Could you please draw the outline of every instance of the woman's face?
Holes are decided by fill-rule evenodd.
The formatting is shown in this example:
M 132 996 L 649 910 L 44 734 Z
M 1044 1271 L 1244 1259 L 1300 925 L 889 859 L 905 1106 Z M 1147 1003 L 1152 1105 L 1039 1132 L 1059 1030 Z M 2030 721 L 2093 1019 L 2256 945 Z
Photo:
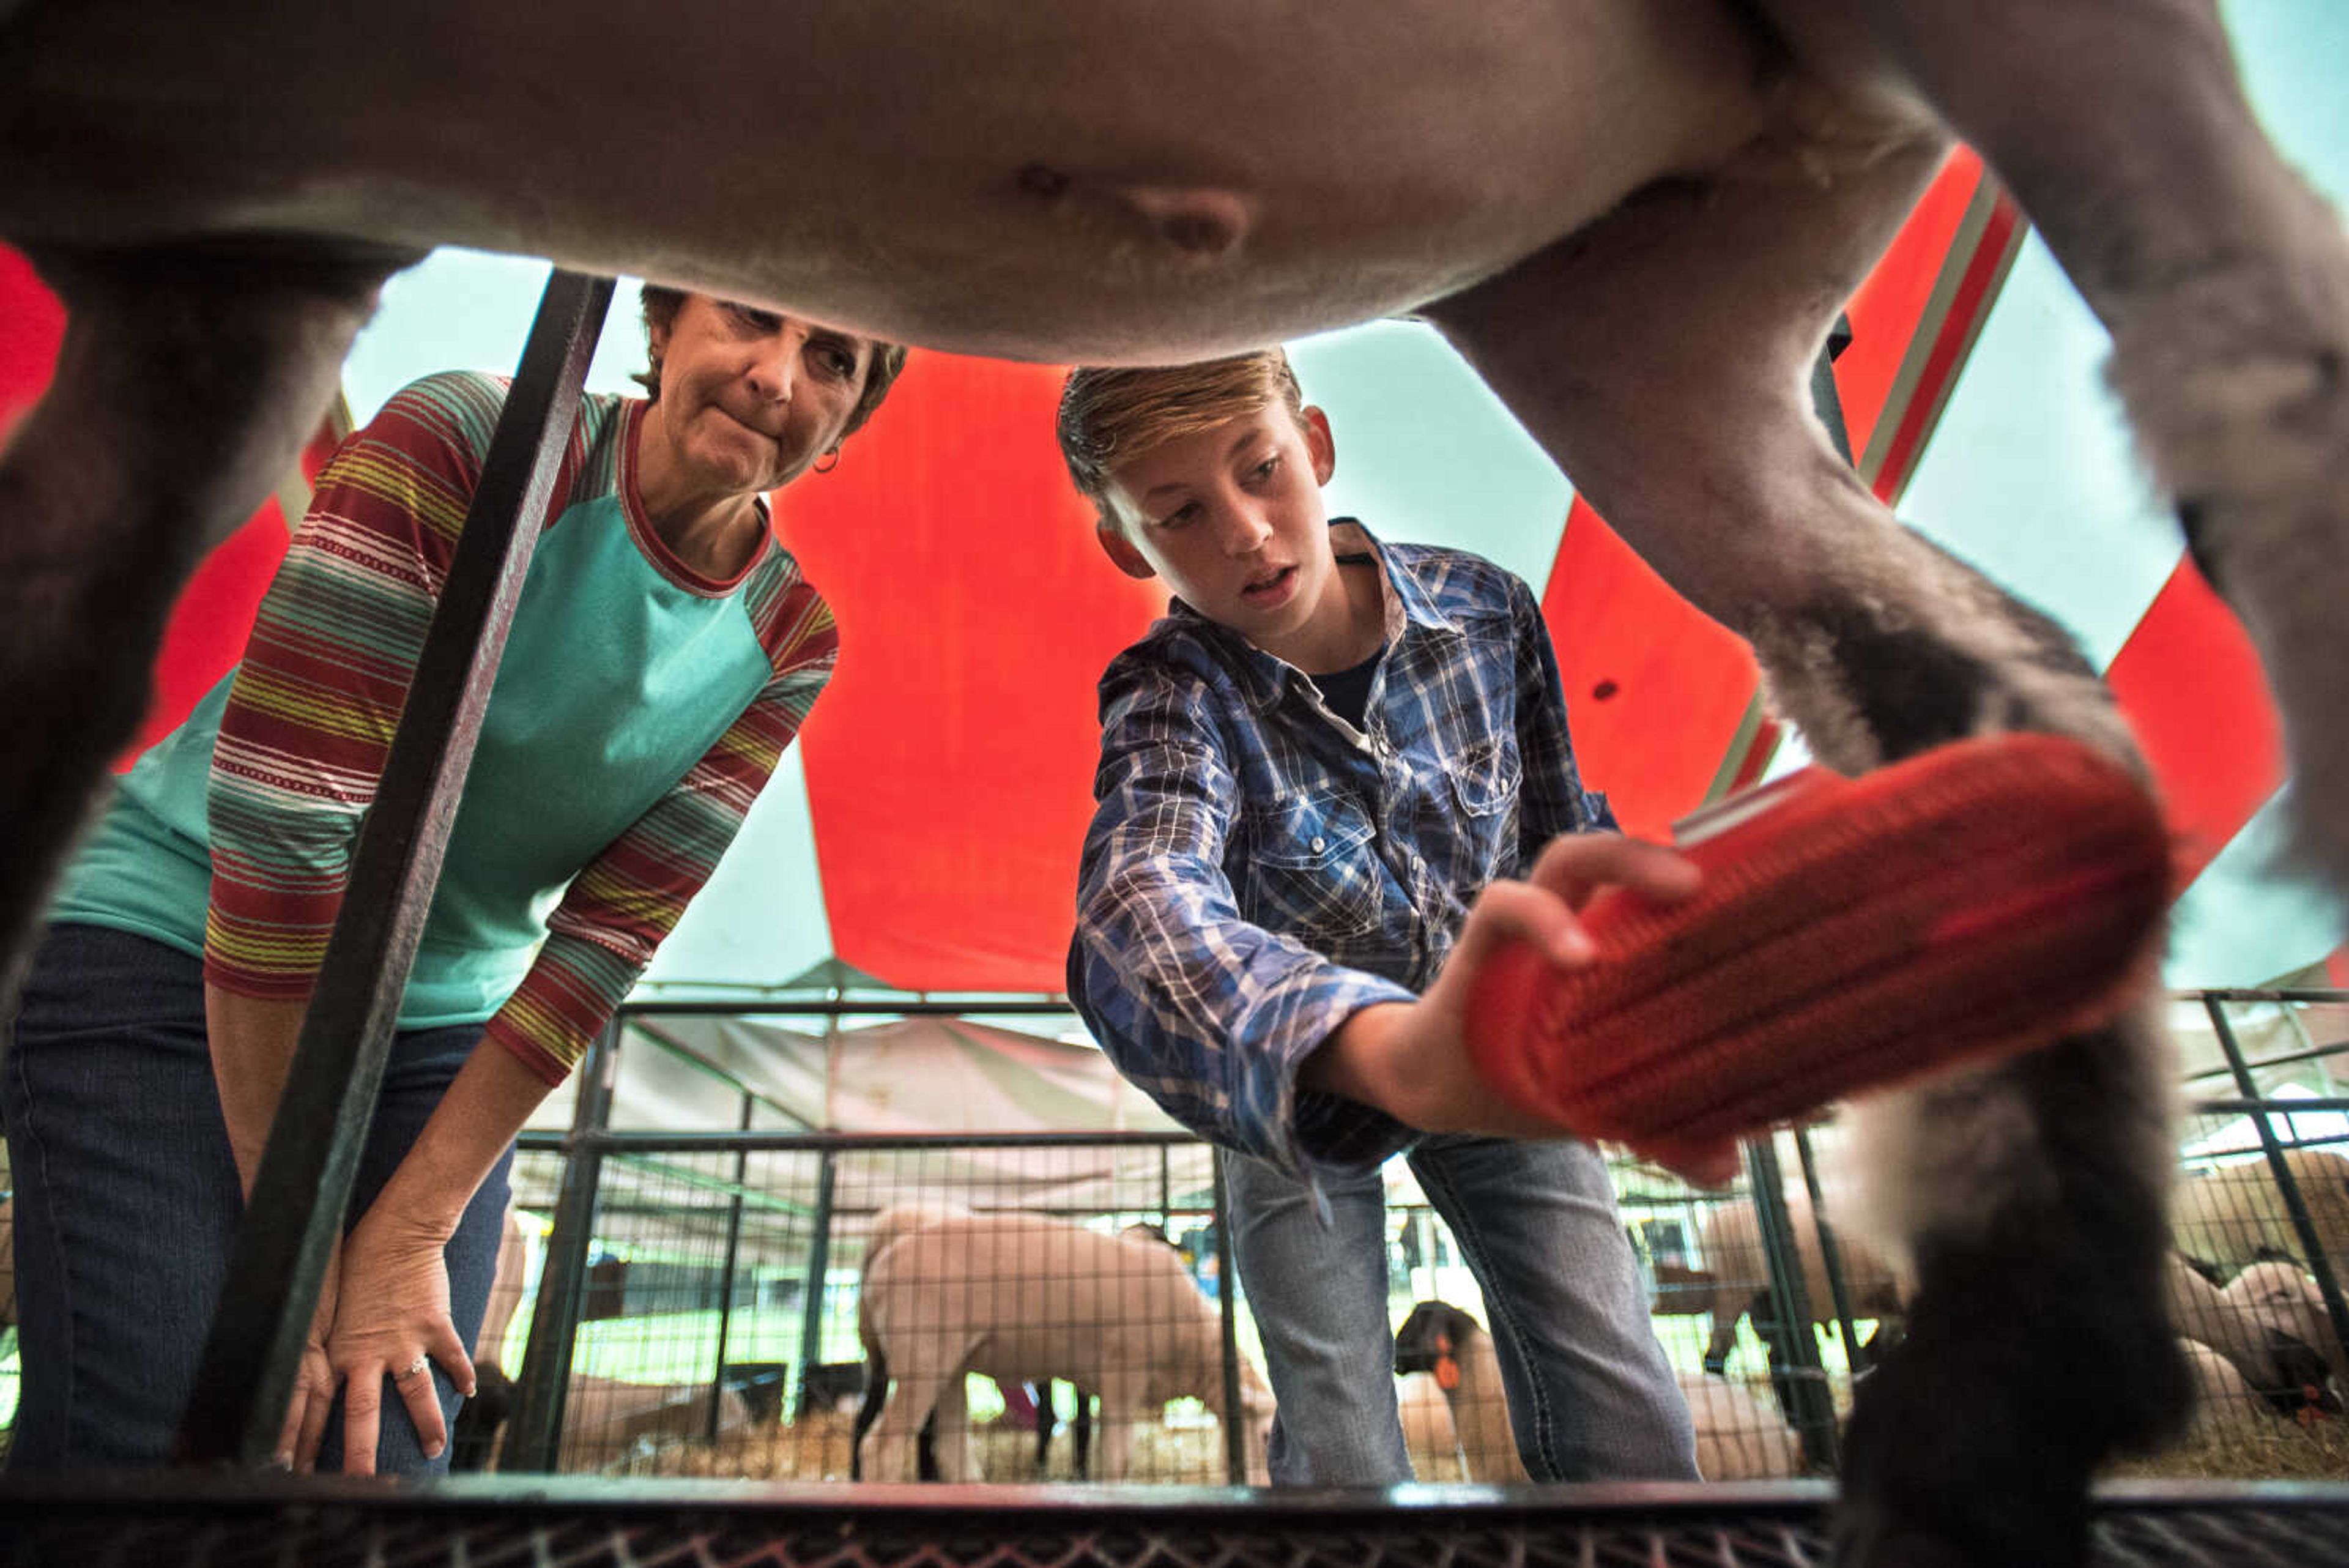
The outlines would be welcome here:
M 794 478 L 836 442 L 857 404 L 873 353 L 872 340 L 774 312 L 688 293 L 670 326 L 651 335 L 659 363 L 658 423 L 680 471 L 691 477 L 696 491 L 744 494 L 772 490 Z

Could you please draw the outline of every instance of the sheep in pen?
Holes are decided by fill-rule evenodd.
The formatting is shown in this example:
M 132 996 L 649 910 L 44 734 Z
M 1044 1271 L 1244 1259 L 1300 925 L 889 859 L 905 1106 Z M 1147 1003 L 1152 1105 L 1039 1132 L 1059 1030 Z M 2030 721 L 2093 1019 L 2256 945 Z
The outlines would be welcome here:
M 2349 731 L 2334 696 L 2344 680 L 2339 509 L 2349 448 L 2349 252 L 2337 220 L 2271 150 L 2244 98 L 2209 0 L 1579 0 L 1542 7 L 1115 3 L 1023 14 L 813 1 L 779 31 L 717 5 L 572 7 L 554 29 L 498 4 L 432 12 L 13 1 L 0 5 L 0 233 L 28 254 L 71 313 L 57 378 L 0 465 L 0 699 L 9 732 L 41 737 L 0 757 L 0 944 L 12 964 L 101 770 L 134 724 L 160 620 L 191 561 L 249 514 L 319 418 L 342 355 L 388 273 L 441 242 L 543 255 L 581 272 L 631 272 L 926 347 L 1055 361 L 1165 363 L 1408 311 L 1439 327 L 1625 539 L 1682 594 L 1754 645 L 1776 706 L 1828 766 L 1855 774 L 1957 738 L 2005 730 L 2060 731 L 2130 759 L 2133 742 L 2089 665 L 2047 621 L 1895 523 L 1839 461 L 1808 409 L 1806 377 L 1835 316 L 1957 136 L 1984 153 L 2114 337 L 2113 379 L 2205 572 L 2247 622 L 2285 715 L 2302 860 L 2335 891 L 2349 884 Z M 1847 1563 L 2073 1564 L 2085 1549 L 2089 1475 L 2175 1423 L 2189 1387 L 2160 1301 L 2169 1130 L 2158 1029 L 2139 1011 L 2026 1055 L 1877 1098 L 1857 1130 L 1873 1230 L 1920 1281 L 1908 1331 L 1853 1412 L 1837 1533 Z M 700 91 L 666 100 L 660 135 L 576 106 L 630 102 L 682 37 L 721 40 L 695 56 Z M 2041 1389 L 2085 1375 L 2078 1421 L 2039 1420 Z

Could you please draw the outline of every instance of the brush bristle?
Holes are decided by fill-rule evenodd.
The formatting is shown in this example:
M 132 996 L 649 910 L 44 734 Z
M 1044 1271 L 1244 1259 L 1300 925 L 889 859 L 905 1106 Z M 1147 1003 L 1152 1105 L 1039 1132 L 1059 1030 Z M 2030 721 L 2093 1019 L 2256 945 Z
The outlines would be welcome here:
M 1489 960 L 1469 1002 L 1470 1046 L 1481 1071 L 1499 1091 L 1586 1136 L 1648 1147 L 1706 1144 L 1792 1120 L 1841 1097 L 2045 1044 L 2117 1012 L 2141 969 L 2171 889 L 2168 842 L 2156 803 L 2128 772 L 2080 742 L 2048 735 L 2006 735 L 1955 742 L 1852 781 L 1821 772 L 1776 805 L 1686 851 L 1705 872 L 1702 889 L 1682 903 L 1660 906 L 1622 889 L 1600 894 L 1582 914 L 1599 961 L 1570 976 L 1554 973 L 1527 948 L 1511 947 Z

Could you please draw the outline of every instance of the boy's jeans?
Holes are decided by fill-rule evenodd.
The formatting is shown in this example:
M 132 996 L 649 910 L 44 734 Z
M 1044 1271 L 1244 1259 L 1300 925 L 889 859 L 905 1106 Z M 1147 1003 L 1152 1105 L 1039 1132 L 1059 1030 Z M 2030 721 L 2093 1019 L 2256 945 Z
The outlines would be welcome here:
M 65 923 L 47 929 L 27 975 L 0 1072 L 0 1103 L 12 1163 L 23 1393 L 8 1460 L 11 1471 L 165 1464 L 222 1284 L 242 1199 L 206 1046 L 201 960 L 135 934 Z M 349 1215 L 361 1215 L 420 1129 L 483 1029 L 471 1023 L 397 1035 L 357 1174 Z M 453 1323 L 468 1346 L 479 1331 L 496 1264 L 512 1149 L 477 1191 L 447 1250 Z M 428 1462 L 402 1402 L 387 1379 L 378 1469 L 384 1474 L 446 1471 L 449 1453 Z M 319 1470 L 340 1469 L 342 1405 L 331 1416 Z M 432 1366 L 445 1421 L 452 1424 L 460 1400 L 444 1369 Z
M 1430 1200 L 1450 1227 L 1485 1296 L 1485 1324 L 1495 1339 L 1518 1451 L 1537 1481 L 1697 1478 L 1688 1407 L 1650 1324 L 1645 1291 L 1599 1156 L 1588 1144 L 1429 1136 L 1407 1157 Z M 1334 1223 L 1320 1225 L 1305 1185 L 1251 1158 L 1219 1150 L 1229 1191 L 1235 1259 L 1258 1327 L 1278 1405 L 1268 1457 L 1275 1484 L 1392 1486 L 1413 1479 L 1394 1393 L 1383 1188 L 1378 1170 L 1322 1179 Z

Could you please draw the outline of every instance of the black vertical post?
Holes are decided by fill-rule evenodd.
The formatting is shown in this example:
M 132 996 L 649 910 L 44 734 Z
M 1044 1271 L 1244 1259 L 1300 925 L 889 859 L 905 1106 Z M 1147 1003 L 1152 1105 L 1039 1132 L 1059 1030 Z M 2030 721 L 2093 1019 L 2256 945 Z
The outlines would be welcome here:
M 1773 1377 L 1785 1400 L 1809 1464 L 1831 1469 L 1836 1462 L 1835 1415 L 1812 1326 L 1812 1311 L 1784 1193 L 1782 1170 L 1771 1136 L 1752 1139 L 1745 1147 L 1758 1231 L 1766 1261 L 1775 1321 L 1764 1329 L 1774 1352 Z
M 559 1459 L 559 1442 L 599 1190 L 603 1135 L 607 1127 L 619 1063 L 620 1021 L 616 1016 L 596 1037 L 580 1068 L 579 1088 L 522 1370 L 499 1468 L 504 1472 L 553 1472 Z
M 2242 1098 L 2251 1103 L 2250 1120 L 2259 1135 L 2269 1169 L 2283 1199 L 2297 1238 L 2320 1289 L 2335 1337 L 2349 1345 L 2349 1303 L 2344 1303 L 2341 1287 L 2267 1113 L 2258 1103 L 2262 1098 L 2228 1021 L 2222 1000 L 2206 994 L 2203 1000 L 2217 1039 Z
M 349 881 L 311 997 L 179 1433 L 178 1454 L 184 1462 L 270 1465 L 326 1269 L 339 1235 L 413 961 L 509 626 L 575 418 L 585 374 L 612 294 L 613 281 L 556 271 L 549 282 L 487 454 L 373 802 L 357 839 Z
M 1224 1407 L 1222 1423 L 1226 1444 L 1228 1482 L 1240 1486 L 1247 1483 L 1247 1444 L 1250 1435 L 1242 1397 L 1237 1324 L 1236 1293 L 1238 1288 L 1238 1272 L 1233 1258 L 1228 1195 L 1221 1154 L 1211 1151 L 1213 1222 L 1217 1250 L 1217 1293 L 1221 1336 Z
M 800 1350 L 801 1408 L 805 1407 L 807 1377 L 821 1359 L 821 1337 L 829 1266 L 829 1234 L 832 1227 L 835 1198 L 836 1150 L 826 1147 L 819 1156 L 818 1184 L 813 1231 L 803 1290 L 803 1319 Z
M 719 1433 L 730 1333 L 732 1298 L 734 1294 L 743 1218 L 748 1157 L 748 1149 L 737 1148 L 720 1284 L 716 1355 L 705 1435 L 714 1444 Z M 747 1087 L 742 1094 L 739 1128 L 747 1134 L 752 1127 L 756 1100 L 754 1095 Z
M 1846 1273 L 1841 1264 L 1840 1249 L 1826 1218 L 1826 1209 L 1807 1129 L 1798 1128 L 1794 1134 L 1826 1281 L 1849 1367 L 1855 1375 L 1867 1369 L 1868 1359 L 1857 1342 Z

